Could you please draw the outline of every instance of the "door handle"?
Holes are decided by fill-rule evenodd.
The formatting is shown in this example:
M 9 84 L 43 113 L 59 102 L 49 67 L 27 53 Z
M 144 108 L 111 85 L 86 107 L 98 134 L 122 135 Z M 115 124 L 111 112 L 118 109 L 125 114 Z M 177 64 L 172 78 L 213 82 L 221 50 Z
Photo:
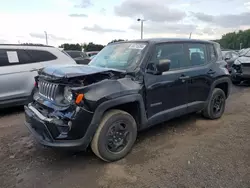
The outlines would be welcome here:
M 217 73 L 213 70 L 211 69 L 206 73 L 208 74 L 212 75 L 210 74 L 214 74 Z
M 190 78 L 189 76 L 185 76 L 183 75 L 179 77 L 179 79 L 184 80 L 186 80 Z

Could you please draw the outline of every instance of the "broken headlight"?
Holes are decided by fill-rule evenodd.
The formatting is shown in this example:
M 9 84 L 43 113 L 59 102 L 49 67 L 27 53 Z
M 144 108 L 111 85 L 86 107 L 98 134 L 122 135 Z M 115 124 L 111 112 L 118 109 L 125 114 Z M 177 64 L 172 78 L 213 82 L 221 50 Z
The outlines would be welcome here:
M 72 92 L 70 88 L 66 86 L 64 89 L 64 97 L 66 101 L 71 102 L 73 98 L 73 96 Z

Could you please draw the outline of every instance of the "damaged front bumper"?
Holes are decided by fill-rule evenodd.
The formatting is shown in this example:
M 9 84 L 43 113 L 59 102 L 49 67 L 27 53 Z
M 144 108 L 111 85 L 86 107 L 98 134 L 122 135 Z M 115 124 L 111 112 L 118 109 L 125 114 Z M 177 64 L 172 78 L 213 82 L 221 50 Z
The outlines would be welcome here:
M 92 124 L 93 113 L 79 107 L 76 113 L 70 117 L 67 117 L 66 120 L 63 120 L 58 117 L 47 117 L 44 115 L 36 108 L 31 103 L 27 106 L 25 106 L 25 124 L 30 131 L 41 144 L 47 146 L 52 147 L 73 148 L 77 148 L 86 149 L 91 141 L 95 125 Z M 70 113 L 66 110 L 59 113 L 62 115 L 68 116 L 66 115 Z

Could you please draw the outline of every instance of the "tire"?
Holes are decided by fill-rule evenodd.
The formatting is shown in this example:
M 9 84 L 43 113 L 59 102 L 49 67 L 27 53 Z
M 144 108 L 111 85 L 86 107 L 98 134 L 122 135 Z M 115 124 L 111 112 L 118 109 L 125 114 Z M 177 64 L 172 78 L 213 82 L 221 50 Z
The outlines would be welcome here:
M 220 118 L 223 114 L 225 109 L 226 99 L 226 97 L 224 91 L 218 88 L 215 88 L 213 91 L 208 103 L 204 109 L 203 112 L 203 116 L 209 119 L 216 119 Z M 218 97 L 221 97 L 221 107 L 219 111 L 217 108 L 215 113 L 215 109 L 218 106 L 216 106 L 215 102 Z
M 137 134 L 137 127 L 136 123 L 134 119 L 131 115 L 124 111 L 118 110 L 111 110 L 105 113 L 97 130 L 91 143 L 91 148 L 94 153 L 101 159 L 107 162 L 110 162 L 119 160 L 125 157 L 131 150 L 136 140 Z M 116 152 L 111 150 L 115 148 L 110 147 L 115 145 L 117 140 L 121 139 L 122 136 L 119 137 L 119 134 L 123 134 L 122 133 L 117 133 L 117 129 L 116 126 L 120 127 L 124 127 L 124 124 L 129 133 L 124 133 L 125 137 L 125 140 L 123 139 L 126 143 L 123 149 L 121 150 Z M 114 138 L 113 134 L 117 136 L 117 134 L 118 134 L 118 138 Z M 110 134 L 107 136 L 108 132 Z M 122 142 L 124 141 L 120 141 L 120 143 Z M 113 130 L 116 129 L 115 131 Z M 108 141 L 109 138 L 109 143 Z

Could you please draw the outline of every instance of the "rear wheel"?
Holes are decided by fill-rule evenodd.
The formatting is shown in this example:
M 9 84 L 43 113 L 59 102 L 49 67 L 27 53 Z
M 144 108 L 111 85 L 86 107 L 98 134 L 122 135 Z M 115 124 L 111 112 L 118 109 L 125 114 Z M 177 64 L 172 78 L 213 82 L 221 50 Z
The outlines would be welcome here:
M 215 88 L 213 91 L 213 92 L 208 103 L 203 111 L 204 118 L 205 117 L 211 119 L 216 119 L 220 118 L 223 114 L 225 109 L 226 99 L 226 97 L 224 91 L 219 88 Z
M 135 141 L 137 136 L 137 127 L 136 123 L 134 119 L 131 115 L 126 112 L 119 110 L 111 110 L 106 112 L 103 117 L 101 122 L 97 130 L 91 143 L 92 150 L 98 157 L 107 162 L 116 161 L 126 156 L 130 152 Z

